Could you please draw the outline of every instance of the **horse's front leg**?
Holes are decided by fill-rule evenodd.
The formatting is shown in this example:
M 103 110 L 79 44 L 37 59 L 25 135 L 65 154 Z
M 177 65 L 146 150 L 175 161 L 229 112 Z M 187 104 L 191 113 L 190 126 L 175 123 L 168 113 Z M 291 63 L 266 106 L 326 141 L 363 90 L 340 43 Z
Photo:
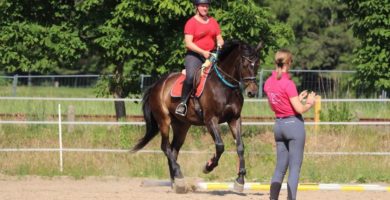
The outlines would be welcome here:
M 246 171 L 245 167 L 244 150 L 244 145 L 242 140 L 241 129 L 241 118 L 239 118 L 228 122 L 228 124 L 230 129 L 232 133 L 236 143 L 237 152 L 239 160 L 238 161 L 238 176 L 236 180 L 234 185 L 234 189 L 237 191 L 242 192 L 244 188 L 245 179 Z
M 207 162 L 205 168 L 204 166 L 203 172 L 207 174 L 208 173 L 212 171 L 217 165 L 218 167 L 218 163 L 221 156 L 224 151 L 224 145 L 221 137 L 220 134 L 218 123 L 218 119 L 215 118 L 208 121 L 210 122 L 207 125 L 206 123 L 207 128 L 211 135 L 214 141 L 216 150 L 216 154 Z

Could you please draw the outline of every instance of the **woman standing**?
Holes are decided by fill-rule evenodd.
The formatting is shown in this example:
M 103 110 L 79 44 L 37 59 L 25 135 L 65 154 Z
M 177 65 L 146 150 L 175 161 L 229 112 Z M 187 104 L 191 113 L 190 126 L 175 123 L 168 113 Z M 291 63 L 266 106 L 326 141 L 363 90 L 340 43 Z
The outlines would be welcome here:
M 194 0 L 193 3 L 196 9 L 195 15 L 189 19 L 186 23 L 184 30 L 185 38 L 185 44 L 187 51 L 185 58 L 186 79 L 185 79 L 182 90 L 181 103 L 177 107 L 175 113 L 185 117 L 187 110 L 187 106 L 186 104 L 192 90 L 193 84 L 193 79 L 196 72 L 200 67 L 204 61 L 210 57 L 210 51 L 214 50 L 216 42 L 220 48 L 225 43 L 222 37 L 220 27 L 217 21 L 212 17 L 208 15 L 209 7 L 211 0 Z
M 296 200 L 297 190 L 301 165 L 303 160 L 303 156 L 305 141 L 305 135 L 304 122 L 301 114 L 309 110 L 315 104 L 315 92 L 308 93 L 305 90 L 298 95 L 296 86 L 290 78 L 288 72 L 292 63 L 292 53 L 286 49 L 278 50 L 275 56 L 275 61 L 276 69 L 265 83 L 264 90 L 267 95 L 269 104 L 271 108 L 274 112 L 276 117 L 274 129 L 274 136 L 276 144 L 277 163 L 275 169 L 271 182 L 270 193 L 270 200 L 278 200 L 279 194 L 284 177 L 288 167 L 289 171 L 288 182 L 288 200 Z M 307 97 L 305 104 L 301 104 L 305 97 Z

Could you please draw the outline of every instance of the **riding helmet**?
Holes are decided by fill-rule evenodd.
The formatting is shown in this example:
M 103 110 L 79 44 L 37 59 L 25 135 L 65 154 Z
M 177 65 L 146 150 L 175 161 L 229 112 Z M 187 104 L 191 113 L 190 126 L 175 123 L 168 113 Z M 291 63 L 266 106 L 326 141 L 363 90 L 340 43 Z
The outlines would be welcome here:
M 193 4 L 195 5 L 202 4 L 210 4 L 211 2 L 211 0 L 193 0 Z

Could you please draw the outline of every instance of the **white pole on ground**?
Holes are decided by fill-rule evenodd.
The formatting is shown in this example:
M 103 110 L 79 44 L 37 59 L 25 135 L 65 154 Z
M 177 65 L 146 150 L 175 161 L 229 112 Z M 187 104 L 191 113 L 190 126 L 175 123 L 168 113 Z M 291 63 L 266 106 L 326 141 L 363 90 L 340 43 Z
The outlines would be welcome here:
M 58 104 L 58 120 L 59 136 L 59 145 L 60 161 L 60 172 L 63 172 L 63 155 L 62 138 L 62 129 L 61 120 L 62 122 L 61 117 L 61 104 Z

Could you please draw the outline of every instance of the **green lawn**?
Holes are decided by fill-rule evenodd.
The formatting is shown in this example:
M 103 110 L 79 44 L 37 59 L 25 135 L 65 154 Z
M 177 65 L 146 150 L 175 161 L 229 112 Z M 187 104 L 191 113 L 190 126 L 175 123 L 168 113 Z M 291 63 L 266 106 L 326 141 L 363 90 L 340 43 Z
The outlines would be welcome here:
M 167 160 L 162 153 L 131 154 L 127 153 L 116 153 L 64 152 L 64 173 L 59 172 L 59 152 L 0 152 L 0 174 L 17 175 L 36 175 L 47 176 L 68 175 L 81 178 L 87 176 L 104 176 L 111 175 L 116 176 L 168 178 Z M 302 167 L 301 182 L 344 183 L 366 183 L 383 182 L 390 183 L 390 175 L 387 171 L 390 167 L 390 156 L 359 156 L 355 155 L 335 156 L 315 156 L 307 154 Z M 313 126 L 307 126 L 306 152 L 390 152 L 390 126 L 322 126 L 316 131 Z M 222 125 L 221 129 L 226 151 L 215 171 L 208 175 L 202 174 L 202 167 L 213 154 L 215 146 L 210 136 L 203 127 L 191 128 L 182 150 L 207 151 L 201 154 L 180 154 L 179 161 L 186 176 L 202 177 L 207 180 L 232 181 L 236 176 L 236 165 L 237 155 L 228 153 L 235 150 L 235 145 L 228 128 Z M 76 125 L 72 127 L 63 125 L 63 148 L 124 149 L 130 149 L 144 133 L 144 126 L 108 126 Z M 58 104 L 62 106 L 62 113 L 65 117 L 72 105 L 76 115 L 114 115 L 114 102 L 91 101 L 1 100 L 0 107 L 0 114 L 27 114 L 16 119 L 23 120 L 56 120 Z M 247 179 L 264 182 L 268 182 L 272 174 L 275 162 L 272 126 L 244 126 L 243 130 L 247 168 L 248 172 Z M 10 125 L 0 124 L 0 148 L 58 148 L 58 127 L 54 125 Z M 344 103 L 322 102 L 321 113 L 322 121 L 355 121 L 361 118 L 390 118 L 389 102 L 360 102 Z M 94 91 L 88 88 L 75 89 L 68 88 L 37 87 L 33 89 L 25 87 L 17 87 L 17 97 L 58 97 L 95 98 Z M 271 122 L 273 114 L 266 101 L 262 102 L 245 102 L 242 113 L 243 116 L 271 117 Z M 141 102 L 126 102 L 127 115 L 141 115 Z M 158 136 L 145 149 L 160 151 L 160 136 Z M 12 96 L 11 89 L 3 86 L 0 90 L 0 96 Z M 315 111 L 311 110 L 305 117 L 313 117 Z

